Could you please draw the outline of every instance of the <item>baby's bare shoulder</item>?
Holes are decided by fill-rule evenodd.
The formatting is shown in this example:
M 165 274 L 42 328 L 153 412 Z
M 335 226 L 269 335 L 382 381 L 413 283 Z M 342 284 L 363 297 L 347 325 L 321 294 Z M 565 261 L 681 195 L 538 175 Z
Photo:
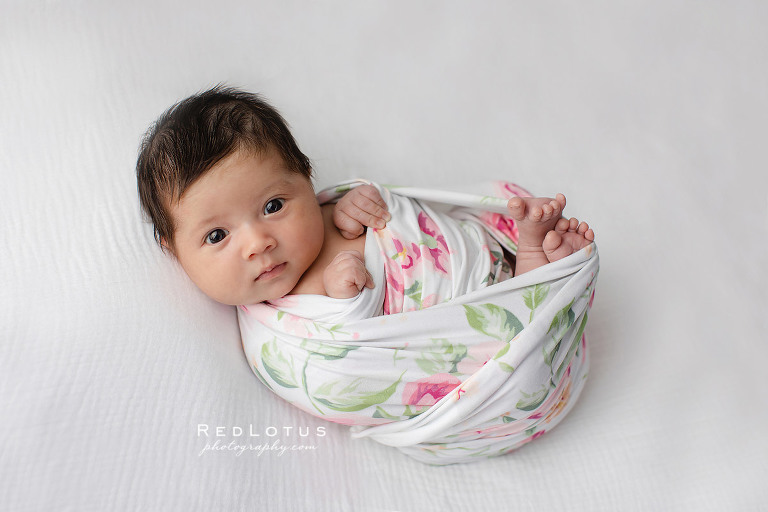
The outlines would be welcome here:
M 334 204 L 327 204 L 321 206 L 324 221 L 325 235 L 324 245 L 322 251 L 328 259 L 328 264 L 340 251 L 351 250 L 357 250 L 363 256 L 365 245 L 365 233 L 355 239 L 349 240 L 344 237 L 334 223 L 333 216 Z

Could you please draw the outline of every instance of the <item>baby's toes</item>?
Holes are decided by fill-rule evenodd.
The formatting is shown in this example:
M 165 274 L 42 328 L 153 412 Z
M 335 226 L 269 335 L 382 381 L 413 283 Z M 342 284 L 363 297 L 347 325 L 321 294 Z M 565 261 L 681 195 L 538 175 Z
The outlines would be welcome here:
M 559 233 L 551 229 L 546 235 L 542 243 L 542 247 L 546 253 L 550 253 L 556 250 L 562 243 L 563 239 L 560 233 Z
M 553 207 L 549 204 L 545 204 L 541 206 L 543 213 L 541 218 L 542 219 L 540 220 L 545 222 L 551 219 L 554 211 Z
M 557 200 L 553 200 L 549 203 L 553 210 L 553 213 L 552 217 L 555 217 L 559 215 L 562 210 L 561 203 Z
M 570 226 L 570 222 L 569 220 L 564 218 L 560 218 L 557 222 L 555 226 L 554 230 L 561 234 L 567 232 Z
M 566 197 L 561 193 L 557 193 L 556 196 L 555 200 L 559 205 L 561 211 L 565 208 L 566 204 Z
M 574 250 L 566 242 L 563 236 L 559 233 L 551 229 L 547 234 L 542 244 L 542 248 L 547 258 L 550 263 L 560 260 L 572 254 Z
M 507 206 L 509 211 L 512 218 L 519 221 L 523 220 L 525 212 L 525 203 L 523 199 L 519 197 L 512 197 L 508 202 Z
M 581 222 L 578 227 L 577 231 L 580 235 L 584 235 L 589 229 L 589 225 L 585 222 Z
M 594 231 L 592 229 L 588 229 L 584 234 L 584 236 L 589 242 L 594 241 L 595 237 Z
M 531 210 L 529 218 L 534 221 L 538 222 L 541 221 L 544 214 L 544 212 L 542 208 L 538 206 L 534 206 Z

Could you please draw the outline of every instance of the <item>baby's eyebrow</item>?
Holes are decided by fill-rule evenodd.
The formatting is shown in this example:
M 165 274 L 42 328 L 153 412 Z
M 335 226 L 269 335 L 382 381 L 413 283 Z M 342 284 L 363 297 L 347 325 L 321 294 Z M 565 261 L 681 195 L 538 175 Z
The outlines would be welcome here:
M 281 178 L 267 185 L 259 191 L 257 200 L 263 200 L 276 193 L 285 191 L 286 193 L 289 186 L 290 188 L 291 182 L 285 178 Z M 195 233 L 213 225 L 217 220 L 219 216 L 217 215 L 212 215 L 195 224 L 191 231 Z
M 196 224 L 193 229 L 194 232 L 201 230 L 207 226 L 212 225 L 217 218 L 217 216 L 211 216 Z

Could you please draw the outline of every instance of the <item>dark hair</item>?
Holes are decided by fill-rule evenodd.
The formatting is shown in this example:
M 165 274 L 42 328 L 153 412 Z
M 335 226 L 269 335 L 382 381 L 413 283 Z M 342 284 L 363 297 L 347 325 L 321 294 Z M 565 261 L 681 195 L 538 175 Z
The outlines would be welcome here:
M 143 138 L 137 163 L 138 191 L 142 209 L 154 225 L 154 236 L 159 244 L 163 239 L 173 252 L 174 223 L 169 210 L 172 201 L 178 201 L 190 186 L 221 160 L 238 150 L 252 151 L 258 154 L 271 150 L 277 151 L 289 171 L 311 178 L 312 170 L 310 161 L 299 149 L 284 120 L 278 112 L 258 95 L 219 85 L 209 90 L 189 97 L 171 107 L 152 125 Z

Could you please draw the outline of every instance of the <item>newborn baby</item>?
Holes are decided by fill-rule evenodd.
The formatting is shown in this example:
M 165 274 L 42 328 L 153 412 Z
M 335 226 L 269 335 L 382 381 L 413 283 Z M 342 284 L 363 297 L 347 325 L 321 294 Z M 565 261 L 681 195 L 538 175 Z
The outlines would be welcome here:
M 363 260 L 366 227 L 382 229 L 390 216 L 379 192 L 372 186 L 355 187 L 335 204 L 319 205 L 311 183 L 312 170 L 308 158 L 301 152 L 280 114 L 256 95 L 228 88 L 218 87 L 186 99 L 164 113 L 145 136 L 137 165 L 138 190 L 144 211 L 152 221 L 156 240 L 177 259 L 186 273 L 205 294 L 219 302 L 232 305 L 251 304 L 278 299 L 290 294 L 313 294 L 339 298 L 350 298 L 374 284 Z M 591 243 L 595 235 L 586 223 L 561 217 L 567 199 L 560 193 L 554 198 L 512 197 L 508 203 L 509 216 L 514 220 L 518 233 L 516 257 L 506 256 L 512 275 L 519 275 L 569 255 Z

